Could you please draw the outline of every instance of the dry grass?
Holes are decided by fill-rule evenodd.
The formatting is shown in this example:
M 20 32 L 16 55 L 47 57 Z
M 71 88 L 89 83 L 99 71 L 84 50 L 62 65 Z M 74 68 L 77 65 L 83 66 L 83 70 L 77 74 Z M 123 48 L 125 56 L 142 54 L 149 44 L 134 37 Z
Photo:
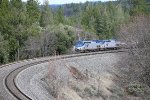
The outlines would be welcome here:
M 87 75 L 82 74 L 81 71 L 79 71 L 76 67 L 70 66 L 66 64 L 67 65 L 65 65 L 67 69 L 68 69 L 70 73 L 75 79 L 81 80 L 84 81 L 82 80 L 86 80 L 89 79 L 85 76 Z
M 135 16 L 131 22 L 127 25 L 124 25 L 121 29 L 119 33 L 120 38 L 127 43 L 128 46 L 131 47 L 127 56 L 123 58 L 118 66 L 118 69 L 120 72 L 121 77 L 120 78 L 116 83 L 120 83 L 120 86 L 124 88 L 128 95 L 129 95 L 140 98 L 142 100 L 148 100 L 150 99 L 149 94 L 150 96 L 150 91 L 147 95 L 147 93 L 149 90 L 148 84 L 150 87 L 150 66 L 149 68 L 150 62 L 149 63 L 150 57 L 150 20 L 150 16 L 141 15 L 139 16 Z
M 52 62 L 50 62 L 49 73 L 46 80 L 48 80 L 47 82 L 49 85 L 50 94 L 57 100 L 109 100 L 109 98 L 116 98 L 113 100 L 120 100 L 117 98 L 121 98 L 117 95 L 123 95 L 123 91 L 118 87 L 115 84 L 114 86 L 113 78 L 116 78 L 111 74 L 106 72 L 106 73 L 101 74 L 97 73 L 93 73 L 87 70 L 86 68 L 84 71 L 80 71 L 77 66 L 70 65 L 66 63 L 62 62 L 64 66 L 63 68 L 69 73 L 68 76 L 69 77 L 68 80 L 60 79 L 59 76 L 60 73 L 57 72 L 58 66 L 56 66 L 56 62 L 54 61 Z M 113 89 L 112 87 L 113 85 Z

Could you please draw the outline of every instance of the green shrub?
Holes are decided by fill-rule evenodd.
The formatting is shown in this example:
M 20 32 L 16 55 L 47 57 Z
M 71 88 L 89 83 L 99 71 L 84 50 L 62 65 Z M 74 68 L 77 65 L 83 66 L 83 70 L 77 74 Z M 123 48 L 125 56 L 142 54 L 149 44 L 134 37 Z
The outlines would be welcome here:
M 128 85 L 126 89 L 127 92 L 131 95 L 137 96 L 145 94 L 144 93 L 144 89 L 145 91 L 144 86 L 140 85 L 142 84 L 136 83 L 132 83 Z

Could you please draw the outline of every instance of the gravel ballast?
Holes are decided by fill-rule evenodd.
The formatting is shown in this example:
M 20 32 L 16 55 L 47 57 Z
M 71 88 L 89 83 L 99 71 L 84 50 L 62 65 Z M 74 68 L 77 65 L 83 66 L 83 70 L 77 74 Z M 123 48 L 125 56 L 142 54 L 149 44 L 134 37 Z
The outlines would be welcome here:
M 33 66 L 26 69 L 19 73 L 19 75 L 17 76 L 15 81 L 20 90 L 32 99 L 35 100 L 51 100 L 55 99 L 50 95 L 50 93 L 48 89 L 48 85 L 45 83 L 44 78 L 48 75 L 50 71 L 49 66 L 55 66 L 58 74 L 58 76 L 60 79 L 67 80 L 70 73 L 69 73 L 67 68 L 65 67 L 66 63 L 68 65 L 74 66 L 80 70 L 80 71 L 84 71 L 87 69 L 92 72 L 96 73 L 103 74 L 108 71 L 118 72 L 117 71 L 114 67 L 123 55 L 127 54 L 125 53 L 108 53 L 106 54 L 101 54 L 86 56 L 77 57 L 64 59 L 56 61 L 45 63 Z
M 10 64 L 10 63 L 6 65 L 0 66 L 0 100 L 15 100 L 17 99 L 13 97 L 12 94 L 10 94 L 5 85 L 5 79 L 8 74 L 15 69 L 20 67 L 24 65 L 25 65 L 35 62 L 47 59 L 49 57 L 44 57 L 46 58 L 42 58 L 30 59 L 25 60 L 16 62 Z

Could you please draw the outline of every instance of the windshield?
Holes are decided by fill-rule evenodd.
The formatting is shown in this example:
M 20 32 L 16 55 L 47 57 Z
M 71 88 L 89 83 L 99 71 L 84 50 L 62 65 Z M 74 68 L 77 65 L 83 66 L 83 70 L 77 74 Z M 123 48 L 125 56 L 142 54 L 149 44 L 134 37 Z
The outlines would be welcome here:
M 75 46 L 78 47 L 80 47 L 84 45 L 85 44 L 81 41 L 77 41 L 79 42 L 76 42 Z

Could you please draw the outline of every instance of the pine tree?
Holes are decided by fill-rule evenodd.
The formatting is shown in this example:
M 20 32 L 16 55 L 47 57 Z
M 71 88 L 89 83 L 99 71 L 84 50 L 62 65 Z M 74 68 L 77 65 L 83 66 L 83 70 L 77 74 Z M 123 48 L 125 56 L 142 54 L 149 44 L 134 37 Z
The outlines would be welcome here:
M 133 15 L 140 14 L 141 13 L 150 13 L 150 12 L 148 12 L 149 6 L 147 1 L 145 0 L 128 0 L 128 4 L 130 5 L 130 14 Z
M 49 5 L 48 1 L 45 1 L 45 2 L 42 9 L 40 21 L 40 25 L 43 27 L 46 27 L 48 25 L 53 24 L 53 15 L 49 6 Z
M 8 51 L 8 42 L 5 40 L 4 39 L 2 35 L 1 34 L 0 32 L 0 64 L 5 63 L 9 62 L 8 61 L 9 56 Z
M 35 0 L 28 0 L 26 5 L 27 13 L 29 17 L 30 22 L 31 24 L 37 22 L 39 22 L 40 14 L 39 5 L 37 1 Z
M 98 13 L 97 8 L 92 6 L 93 5 L 87 5 L 85 9 L 82 13 L 83 13 L 82 16 L 81 23 L 85 28 L 85 29 L 94 31 L 93 30 L 94 26 L 93 26 L 96 18 L 94 17 L 96 17 Z
M 11 5 L 19 10 L 21 10 L 23 5 L 23 4 L 21 0 L 10 0 Z
M 105 30 L 104 22 L 104 18 L 103 17 L 99 15 L 99 16 L 96 17 L 95 26 L 96 34 L 98 35 L 99 39 L 104 38 L 104 28 Z
M 8 21 L 10 14 L 9 0 L 1 0 L 0 5 L 0 31 L 2 35 L 5 35 L 4 38 L 7 38 L 5 34 L 6 33 L 8 33 L 8 29 L 9 25 L 8 26 Z
M 64 15 L 64 11 L 62 7 L 59 7 L 59 8 L 56 13 L 55 16 L 55 21 L 57 24 L 62 23 L 66 22 L 65 21 Z

